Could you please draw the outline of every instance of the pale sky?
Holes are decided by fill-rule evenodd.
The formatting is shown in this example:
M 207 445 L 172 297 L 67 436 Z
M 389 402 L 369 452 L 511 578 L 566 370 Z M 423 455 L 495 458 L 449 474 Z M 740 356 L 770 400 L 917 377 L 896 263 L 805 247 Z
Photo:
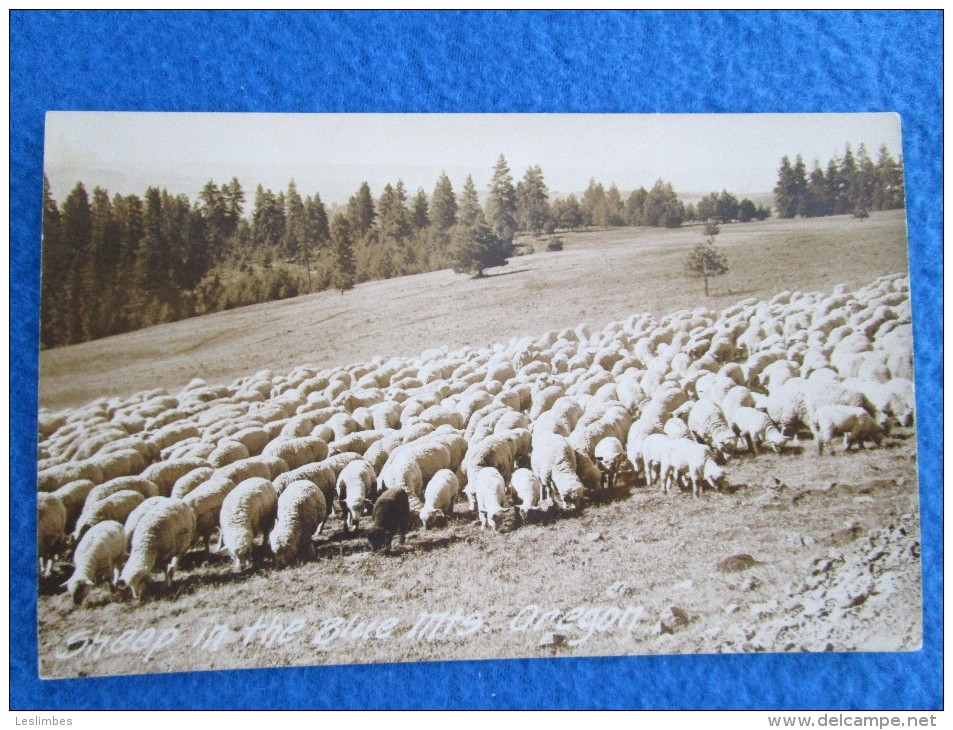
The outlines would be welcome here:
M 221 184 L 237 176 L 246 192 L 246 213 L 250 213 L 255 187 L 259 183 L 278 192 L 293 178 L 302 197 L 318 192 L 326 204 L 343 203 L 367 180 L 376 198 L 386 184 L 402 179 L 410 196 L 421 187 L 430 195 L 441 172 L 445 170 L 458 194 L 468 173 L 473 175 L 478 190 L 485 193 L 499 154 L 505 155 L 515 181 L 520 179 L 530 165 L 539 164 L 550 192 L 582 193 L 590 179 L 628 191 L 664 178 L 680 193 L 704 193 L 724 189 L 744 196 L 772 191 L 782 155 L 803 155 L 809 171 L 816 157 L 823 167 L 832 156 L 841 157 L 848 141 L 855 152 L 861 142 L 875 161 L 880 144 L 886 144 L 896 160 L 901 150 L 899 116 L 889 114 L 631 115 L 508 114 L 297 114 L 50 112 L 46 115 L 45 168 L 55 198 L 61 202 L 79 179 L 89 190 L 100 185 L 111 194 L 143 194 L 150 184 L 193 199 L 209 179 Z

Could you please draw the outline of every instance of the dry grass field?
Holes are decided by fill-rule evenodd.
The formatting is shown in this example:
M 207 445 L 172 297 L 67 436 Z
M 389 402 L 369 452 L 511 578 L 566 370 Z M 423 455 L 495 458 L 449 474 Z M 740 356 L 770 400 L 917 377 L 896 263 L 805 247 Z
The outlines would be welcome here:
M 267 666 L 548 656 L 783 651 L 907 651 L 919 648 L 922 633 L 916 443 L 913 429 L 898 429 L 878 449 L 818 455 L 809 440 L 777 454 L 743 455 L 727 464 L 727 485 L 696 500 L 677 489 L 668 494 L 629 483 L 575 517 L 546 511 L 540 521 L 506 533 L 478 529 L 459 502 L 447 528 L 415 531 L 391 555 L 370 554 L 361 533 L 347 538 L 334 518 L 316 545 L 316 560 L 279 571 L 262 555 L 263 568 L 237 575 L 225 555 L 187 554 L 170 589 L 159 582 L 141 604 L 116 600 L 100 587 L 78 608 L 60 588 L 69 567 L 61 563 L 38 588 L 40 670 L 46 678 Z M 904 218 L 898 213 L 874 213 L 867 222 L 845 217 L 723 226 L 716 243 L 728 256 L 731 272 L 713 281 L 711 298 L 682 272 L 683 260 L 701 231 L 628 229 L 565 235 L 566 251 L 520 256 L 480 281 L 442 272 L 362 285 L 344 295 L 330 292 L 208 316 L 41 354 L 40 404 L 55 409 L 154 387 L 176 389 L 196 377 L 220 384 L 267 367 L 281 373 L 304 363 L 326 366 L 422 352 L 427 347 L 481 345 L 586 322 L 596 326 L 643 311 L 659 314 L 700 306 L 722 308 L 747 297 L 768 298 L 783 290 L 855 289 L 884 274 L 908 270 Z

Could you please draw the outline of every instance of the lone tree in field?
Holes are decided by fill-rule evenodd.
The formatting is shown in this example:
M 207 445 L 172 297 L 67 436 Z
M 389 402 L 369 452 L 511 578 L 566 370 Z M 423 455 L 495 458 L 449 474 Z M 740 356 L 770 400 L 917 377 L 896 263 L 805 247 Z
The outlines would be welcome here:
M 459 224 L 452 229 L 451 243 L 453 259 L 453 270 L 457 273 L 470 273 L 476 278 L 482 277 L 484 269 L 503 265 L 507 263 L 508 247 L 496 237 L 485 222 L 481 221 L 472 226 Z
M 716 249 L 714 242 L 714 235 L 717 235 L 717 224 L 714 224 L 714 229 L 712 233 L 707 232 L 711 229 L 706 228 L 707 237 L 705 241 L 697 243 L 690 253 L 686 261 L 686 269 L 689 276 L 703 278 L 706 298 L 709 294 L 708 281 L 710 277 L 724 275 L 729 269 L 727 260 L 723 254 Z

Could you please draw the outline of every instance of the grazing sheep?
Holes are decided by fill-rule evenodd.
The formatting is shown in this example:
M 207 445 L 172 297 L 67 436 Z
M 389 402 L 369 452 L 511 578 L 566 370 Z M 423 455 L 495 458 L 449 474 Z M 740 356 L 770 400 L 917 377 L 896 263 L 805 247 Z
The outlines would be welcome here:
M 80 605 L 92 587 L 106 581 L 114 588 L 119 578 L 119 567 L 125 560 L 128 553 L 121 523 L 111 520 L 101 522 L 90 528 L 79 543 L 73 556 L 74 572 L 64 584 L 75 605 Z
M 172 499 L 165 503 L 156 505 L 141 518 L 133 534 L 129 558 L 120 575 L 120 584 L 129 587 L 135 600 L 141 600 L 143 593 L 143 582 L 154 569 L 160 568 L 164 571 L 167 585 L 171 584 L 178 561 L 191 544 L 195 529 L 196 519 L 192 507 Z
M 526 520 L 528 513 L 532 510 L 538 509 L 539 503 L 542 497 L 542 484 L 538 476 L 530 469 L 522 468 L 514 471 L 511 480 L 510 486 L 514 496 L 513 501 L 521 517 Z
M 151 481 L 141 477 L 126 477 L 119 477 L 94 487 L 87 495 L 84 505 L 84 509 L 88 508 L 111 495 L 121 491 L 128 490 L 139 492 L 145 499 L 159 494 L 159 488 Z
M 312 482 L 305 480 L 297 480 L 289 485 L 278 498 L 275 525 L 269 536 L 269 543 L 274 555 L 276 567 L 281 567 L 297 558 L 306 560 L 311 556 L 313 534 L 321 531 L 327 512 L 324 495 L 319 487 Z
M 73 534 L 74 542 L 78 542 L 89 529 L 100 522 L 111 520 L 123 523 L 129 515 L 145 498 L 140 492 L 129 490 L 122 490 L 92 504 L 87 501 L 74 529 Z
M 734 409 L 728 416 L 729 424 L 738 436 L 744 438 L 748 445 L 750 451 L 757 454 L 759 445 L 766 443 L 777 453 L 782 445 L 786 444 L 786 439 L 767 414 L 755 408 L 745 406 L 741 406 Z
M 587 490 L 577 473 L 576 454 L 566 438 L 557 434 L 548 434 L 538 440 L 532 454 L 532 468 L 539 478 L 544 493 L 543 497 L 550 496 L 564 509 L 581 509 Z
M 424 493 L 424 505 L 419 514 L 423 526 L 426 530 L 432 526 L 439 527 L 445 525 L 447 516 L 452 514 L 455 501 L 460 490 L 460 482 L 454 472 L 448 469 L 441 469 L 429 480 Z
M 240 460 L 216 469 L 215 475 L 231 480 L 237 484 L 251 478 L 262 478 L 268 480 L 274 479 L 285 472 L 290 471 L 287 463 L 278 457 L 259 455 Z
M 405 490 L 395 487 L 386 490 L 378 499 L 375 504 L 372 516 L 373 526 L 368 530 L 367 538 L 373 552 L 389 552 L 394 535 L 398 536 L 399 542 L 403 544 L 406 533 L 412 529 L 410 507 L 408 494 Z
M 670 484 L 682 477 L 687 478 L 692 488 L 692 494 L 696 499 L 700 494 L 701 484 L 706 483 L 714 489 L 719 489 L 724 476 L 723 470 L 715 461 L 710 450 L 705 446 L 690 439 L 671 439 L 665 446 L 660 468 L 660 476 L 662 480 L 663 492 L 667 494 Z
M 211 479 L 216 470 L 211 467 L 200 467 L 189 472 L 178 479 L 173 486 L 170 496 L 175 499 L 183 499 L 186 495 L 205 482 Z
M 99 466 L 91 463 L 79 461 L 72 461 L 54 466 L 38 472 L 38 491 L 45 492 L 51 492 L 70 482 L 86 478 L 96 484 L 101 484 L 104 480 L 102 470 Z
M 211 466 L 207 459 L 188 457 L 167 460 L 154 463 L 141 473 L 141 477 L 154 483 L 159 488 L 159 494 L 166 497 L 171 496 L 172 488 L 177 480 L 194 469 Z
M 714 402 L 706 398 L 702 398 L 694 403 L 688 417 L 688 428 L 691 436 L 721 453 L 723 457 L 729 456 L 737 442 L 737 437 L 728 424 L 720 407 Z
M 154 496 L 146 499 L 130 512 L 124 523 L 123 528 L 127 549 L 131 547 L 132 539 L 135 529 L 144 516 L 154 507 L 158 505 L 167 503 L 174 500 L 168 497 Z
M 499 517 L 506 509 L 506 492 L 504 479 L 498 470 L 492 467 L 479 467 L 472 476 L 468 489 L 472 489 L 476 502 L 481 529 L 489 526 L 497 530 Z
M 336 482 L 337 498 L 340 504 L 344 519 L 344 528 L 346 532 L 353 528 L 357 528 L 360 517 L 368 511 L 372 506 L 373 499 L 376 495 L 376 475 L 371 465 L 362 458 L 349 463 L 341 472 Z
M 95 486 L 91 480 L 81 479 L 66 484 L 51 493 L 60 499 L 66 510 L 67 515 L 65 529 L 68 534 L 72 532 L 81 513 L 87 496 Z
M 67 512 L 63 503 L 55 494 L 45 493 L 38 493 L 37 512 L 37 545 L 40 575 L 47 578 L 52 570 L 54 559 L 67 544 L 67 539 L 65 530 L 67 522 Z
M 289 469 L 294 469 L 312 463 L 318 462 L 328 457 L 328 444 L 318 436 L 306 436 L 295 438 L 278 438 L 269 443 L 262 452 L 264 456 L 278 457 L 286 462 Z
M 211 534 L 219 527 L 221 509 L 225 499 L 236 486 L 232 481 L 221 477 L 211 477 L 184 496 L 182 502 L 191 506 L 196 516 L 195 537 L 203 539 L 206 552 L 210 551 Z M 221 547 L 221 531 L 219 537 L 219 547 Z
M 864 441 L 873 441 L 877 446 L 881 443 L 883 432 L 881 428 L 863 408 L 852 406 L 830 405 L 819 408 L 815 413 L 810 424 L 817 446 L 818 454 L 822 454 L 824 445 L 829 445 L 833 454 L 833 447 L 831 443 L 835 437 L 843 435 L 845 452 L 849 450 L 851 445 L 857 444 L 859 448 L 864 448 Z
M 247 447 L 240 442 L 232 439 L 223 439 L 211 452 L 208 457 L 208 462 L 214 467 L 221 467 L 239 460 L 247 458 L 251 455 Z
M 602 439 L 597 443 L 594 450 L 595 464 L 601 475 L 601 487 L 612 490 L 615 486 L 615 482 L 620 465 L 625 453 L 624 447 L 619 439 L 615 435 Z
M 223 502 L 220 513 L 220 524 L 222 544 L 234 560 L 235 569 L 240 571 L 250 561 L 254 539 L 261 534 L 266 542 L 273 527 L 276 516 L 278 496 L 272 484 L 266 479 L 257 477 L 242 481 L 228 495 Z

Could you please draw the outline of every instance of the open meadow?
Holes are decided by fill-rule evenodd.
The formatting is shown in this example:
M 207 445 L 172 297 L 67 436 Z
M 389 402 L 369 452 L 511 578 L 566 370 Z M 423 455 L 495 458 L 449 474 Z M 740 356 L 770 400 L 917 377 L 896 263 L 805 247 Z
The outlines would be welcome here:
M 369 552 L 366 516 L 355 533 L 345 534 L 340 517 L 330 517 L 309 561 L 278 569 L 265 546 L 256 546 L 256 566 L 237 572 L 228 556 L 195 546 L 182 558 L 170 588 L 155 574 L 141 603 L 97 586 L 80 606 L 60 587 L 72 572 L 68 560 L 57 560 L 49 577 L 40 577 L 38 605 L 40 669 L 45 678 L 275 666 L 522 657 L 681 653 L 917 650 L 923 640 L 915 425 L 894 426 L 876 447 L 845 452 L 839 440 L 821 456 L 807 429 L 775 451 L 731 454 L 720 489 L 704 489 L 698 499 L 676 485 L 667 495 L 625 466 L 614 490 L 597 491 L 579 515 L 546 503 L 524 525 L 506 532 L 480 528 L 461 497 L 443 527 L 413 530 L 389 554 Z M 847 216 L 723 225 L 715 243 L 728 258 L 729 272 L 710 281 L 711 297 L 684 270 L 685 257 L 702 234 L 700 229 L 619 229 L 561 234 L 566 249 L 547 253 L 544 242 L 479 280 L 443 271 L 360 285 L 348 293 L 325 292 L 168 324 L 102 340 L 41 352 L 40 406 L 53 412 L 162 387 L 174 395 L 196 377 L 213 389 L 266 369 L 279 376 L 305 365 L 317 370 L 416 356 L 431 348 L 479 348 L 585 324 L 594 332 L 644 312 L 659 320 L 673 312 L 704 307 L 717 313 L 745 299 L 768 301 L 781 292 L 854 292 L 882 276 L 908 272 L 904 211 L 890 211 L 859 221 Z

